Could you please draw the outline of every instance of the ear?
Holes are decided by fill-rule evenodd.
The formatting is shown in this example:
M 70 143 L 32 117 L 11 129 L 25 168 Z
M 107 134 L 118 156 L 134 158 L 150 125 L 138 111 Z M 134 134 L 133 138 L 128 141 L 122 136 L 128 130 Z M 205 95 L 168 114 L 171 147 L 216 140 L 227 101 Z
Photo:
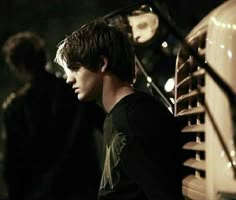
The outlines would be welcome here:
M 101 56 L 102 61 L 101 64 L 101 69 L 100 67 L 101 72 L 105 72 L 107 68 L 108 64 L 108 60 L 107 57 L 103 56 Z

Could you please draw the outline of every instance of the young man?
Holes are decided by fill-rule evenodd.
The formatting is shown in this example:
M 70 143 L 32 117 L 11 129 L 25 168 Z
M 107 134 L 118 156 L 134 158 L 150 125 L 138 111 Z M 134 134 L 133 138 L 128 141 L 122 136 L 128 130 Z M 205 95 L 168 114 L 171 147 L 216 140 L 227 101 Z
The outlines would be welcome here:
M 95 114 L 100 121 L 103 115 L 99 113 L 101 109 L 95 104 L 78 102 L 74 94 L 72 89 L 61 79 L 46 71 L 45 67 L 48 60 L 44 40 L 36 34 L 31 32 L 21 32 L 10 36 L 5 43 L 3 49 L 6 62 L 13 71 L 23 82 L 24 86 L 11 94 L 3 104 L 3 124 L 5 128 L 6 140 L 4 171 L 5 180 L 9 196 L 9 200 L 50 200 L 65 199 L 67 200 L 80 199 L 84 200 L 96 198 L 100 180 L 100 174 L 92 144 L 93 140 L 93 128 L 98 127 L 95 123 L 95 120 L 91 121 L 91 115 Z M 85 176 L 86 172 L 91 174 L 90 180 Z
M 132 82 L 134 77 L 135 61 L 135 57 L 134 50 L 127 36 L 122 32 L 116 28 L 109 25 L 99 19 L 85 25 L 67 37 L 58 47 L 57 53 L 55 61 L 62 66 L 67 76 L 67 83 L 71 84 L 80 101 L 84 101 L 95 100 L 102 105 L 107 114 L 104 126 L 104 134 L 105 156 L 104 167 L 98 195 L 99 200 L 107 199 L 116 200 L 181 200 L 181 192 L 178 150 L 178 130 L 177 125 L 173 116 L 165 106 L 151 96 L 137 91 L 132 86 Z

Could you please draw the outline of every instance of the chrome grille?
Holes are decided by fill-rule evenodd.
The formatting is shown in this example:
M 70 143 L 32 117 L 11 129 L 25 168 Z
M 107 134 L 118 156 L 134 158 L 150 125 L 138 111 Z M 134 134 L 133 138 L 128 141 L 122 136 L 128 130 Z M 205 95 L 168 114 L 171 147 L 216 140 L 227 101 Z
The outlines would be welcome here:
M 182 117 L 185 123 L 182 129 L 182 136 L 184 143 L 182 149 L 183 149 L 184 159 L 183 166 L 185 169 L 186 173 L 183 178 L 182 183 L 182 192 L 187 199 L 200 200 L 206 199 L 206 172 L 205 149 L 205 109 L 204 105 L 205 95 L 205 71 L 184 48 L 180 48 L 178 55 L 176 64 L 175 85 L 175 117 Z M 205 52 L 206 30 L 194 37 L 188 39 L 188 42 L 199 54 L 205 58 Z

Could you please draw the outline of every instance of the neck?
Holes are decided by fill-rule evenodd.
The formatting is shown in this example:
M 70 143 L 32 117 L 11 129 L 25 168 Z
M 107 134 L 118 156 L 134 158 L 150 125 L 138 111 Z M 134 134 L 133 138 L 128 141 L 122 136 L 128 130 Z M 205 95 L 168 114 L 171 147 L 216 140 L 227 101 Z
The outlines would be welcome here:
M 127 82 L 121 81 L 117 78 L 114 76 L 105 76 L 104 79 L 104 84 L 102 96 L 102 103 L 104 108 L 107 113 L 109 113 L 112 109 L 121 99 L 130 94 L 134 92 L 134 90 L 131 85 L 131 84 Z

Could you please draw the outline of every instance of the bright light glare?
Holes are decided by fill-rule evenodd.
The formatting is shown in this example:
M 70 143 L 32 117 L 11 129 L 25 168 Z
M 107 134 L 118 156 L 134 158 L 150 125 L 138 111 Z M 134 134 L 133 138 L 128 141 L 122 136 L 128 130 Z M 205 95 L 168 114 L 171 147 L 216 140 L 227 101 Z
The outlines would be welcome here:
M 164 48 L 167 48 L 168 44 L 165 40 L 162 44 L 163 49 Z
M 165 91 L 169 92 L 173 90 L 174 88 L 175 82 L 174 84 L 174 79 L 173 78 L 169 78 L 166 83 L 164 87 Z
M 147 80 L 150 84 L 152 82 L 152 78 L 148 76 L 147 79 Z

